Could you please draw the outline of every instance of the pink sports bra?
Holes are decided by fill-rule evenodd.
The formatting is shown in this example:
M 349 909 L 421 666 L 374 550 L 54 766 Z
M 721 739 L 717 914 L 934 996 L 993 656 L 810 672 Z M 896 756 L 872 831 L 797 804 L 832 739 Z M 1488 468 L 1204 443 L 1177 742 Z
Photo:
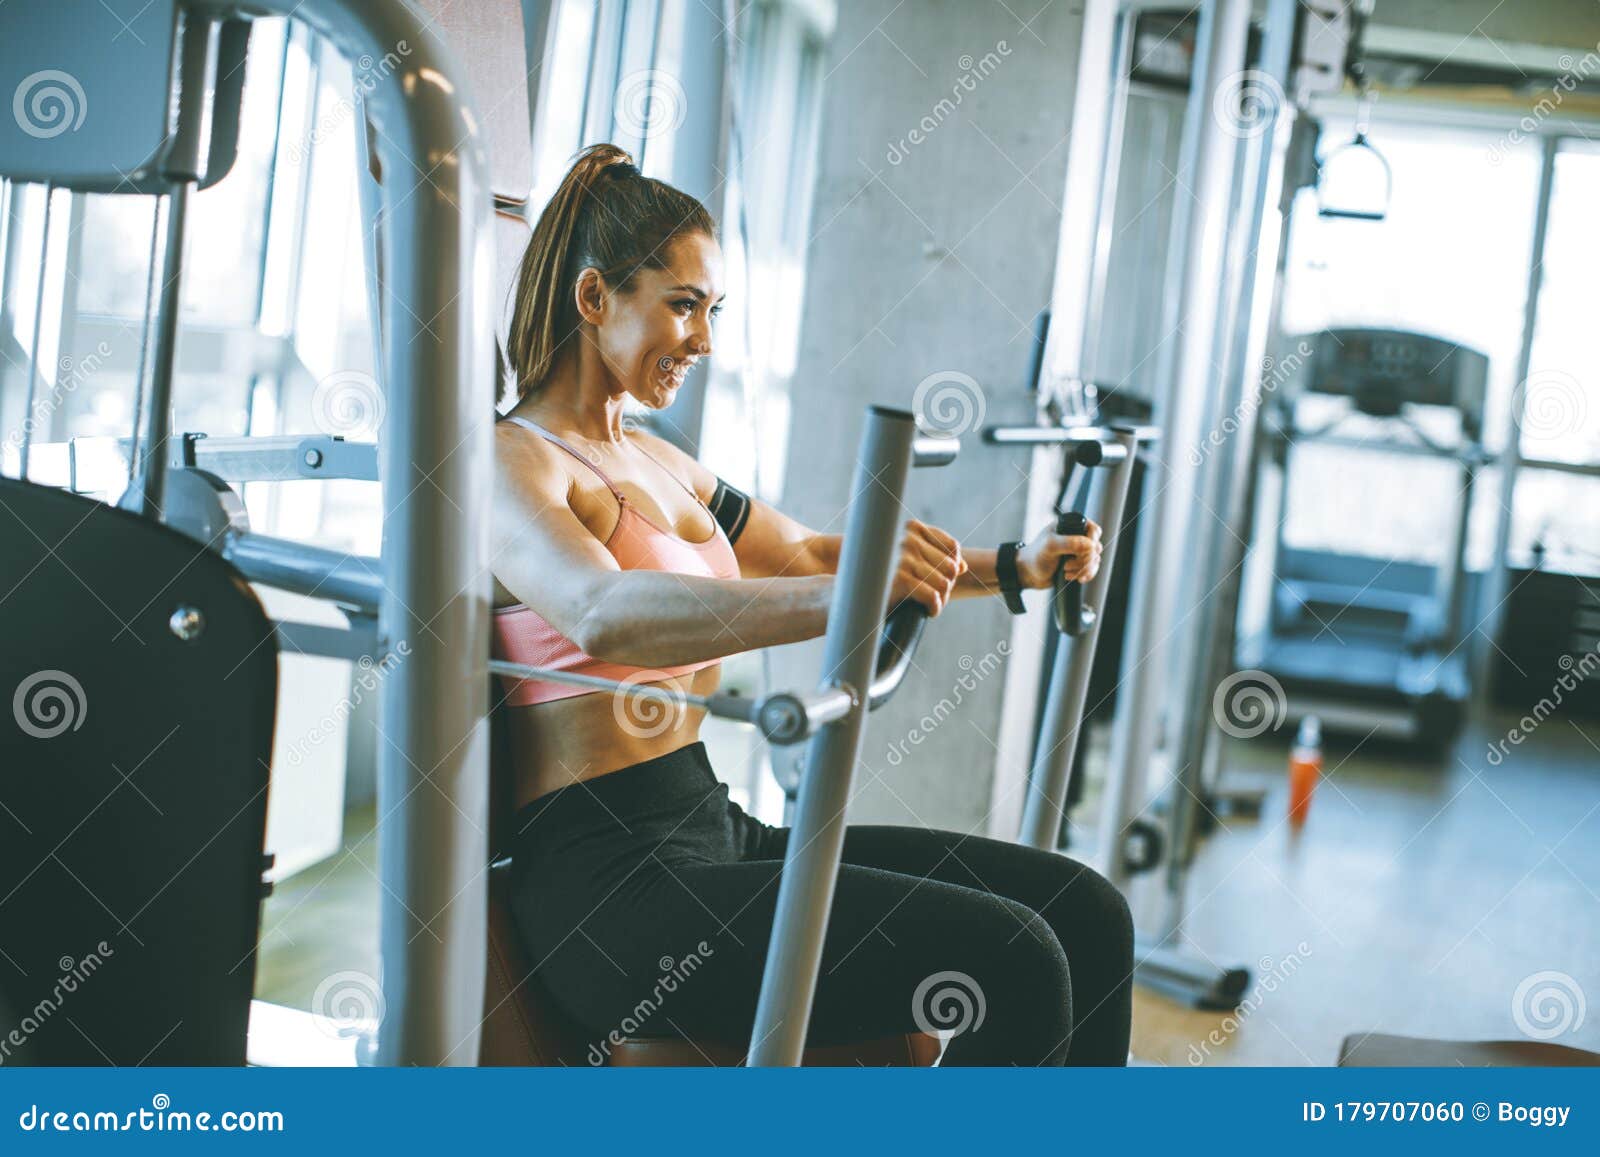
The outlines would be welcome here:
M 701 543 L 692 543 L 662 529 L 638 511 L 597 466 L 563 439 L 528 419 L 514 415 L 507 419 L 539 434 L 593 469 L 619 504 L 618 522 L 604 544 L 623 570 L 644 569 L 721 578 L 740 578 L 741 572 L 731 545 L 713 515 L 713 537 Z M 656 670 L 606 662 L 586 654 L 524 603 L 494 610 L 492 636 L 492 656 L 509 661 L 633 683 L 658 681 L 718 663 L 720 658 Z M 593 693 L 584 688 L 535 680 L 503 677 L 510 705 L 524 706 Z M 679 481 L 699 505 L 712 515 L 691 488 Z

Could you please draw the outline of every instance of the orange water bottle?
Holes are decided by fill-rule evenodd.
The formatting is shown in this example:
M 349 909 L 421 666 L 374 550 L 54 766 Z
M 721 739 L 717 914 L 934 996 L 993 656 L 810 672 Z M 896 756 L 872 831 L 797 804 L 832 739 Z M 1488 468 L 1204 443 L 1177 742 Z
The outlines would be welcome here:
M 1313 714 L 1302 718 L 1296 740 L 1289 759 L 1289 822 L 1297 830 L 1303 825 L 1307 816 L 1316 784 L 1321 775 L 1323 765 L 1320 719 Z

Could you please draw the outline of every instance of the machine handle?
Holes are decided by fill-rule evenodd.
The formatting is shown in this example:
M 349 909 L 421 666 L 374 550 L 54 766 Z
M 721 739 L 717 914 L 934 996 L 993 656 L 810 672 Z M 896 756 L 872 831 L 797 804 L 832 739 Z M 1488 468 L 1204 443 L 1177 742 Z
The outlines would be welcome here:
M 1056 627 L 1061 634 L 1070 637 L 1079 637 L 1092 621 L 1093 611 L 1086 612 L 1083 607 L 1083 583 L 1067 580 L 1064 575 L 1065 559 L 1060 559 L 1053 578 L 1052 605 Z M 1084 514 L 1073 510 L 1058 514 L 1055 533 L 1059 535 L 1081 536 L 1088 534 L 1087 520 Z
M 868 694 L 868 710 L 875 710 L 891 697 L 906 677 L 929 616 L 927 609 L 914 599 L 906 598 L 897 603 L 886 616 L 880 635 L 876 669 Z

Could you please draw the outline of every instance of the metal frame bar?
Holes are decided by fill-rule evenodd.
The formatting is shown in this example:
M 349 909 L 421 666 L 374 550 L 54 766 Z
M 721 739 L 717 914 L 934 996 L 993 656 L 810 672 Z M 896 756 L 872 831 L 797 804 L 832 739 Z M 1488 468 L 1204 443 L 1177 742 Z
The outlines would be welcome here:
M 1516 482 L 1522 468 L 1561 468 L 1552 463 L 1525 461 L 1521 454 L 1523 406 L 1527 399 L 1514 388 L 1511 400 L 1507 440 L 1500 457 L 1500 488 L 1493 552 L 1482 595 L 1482 605 L 1487 607 L 1482 642 L 1473 640 L 1470 667 L 1475 699 L 1480 705 L 1486 702 L 1494 641 L 1501 627 L 1510 579 L 1509 553 Z M 1531 365 L 1555 179 L 1555 165 L 1561 139 L 1548 136 L 1541 141 L 1541 164 L 1538 182 L 1533 236 L 1530 247 L 1522 327 L 1515 377 L 1517 383 L 1527 382 Z
M 462 71 L 451 53 L 408 5 L 357 0 L 248 0 L 253 13 L 298 17 L 350 58 L 382 57 L 402 39 L 412 48 L 400 66 L 375 78 L 365 109 L 382 132 L 376 145 L 385 171 L 383 256 L 390 309 L 385 314 L 384 355 L 387 413 L 380 434 L 385 471 L 379 639 L 383 649 L 409 648 L 384 680 L 382 714 L 387 741 L 379 750 L 381 941 L 386 1014 L 378 1045 L 379 1064 L 475 1063 L 486 967 L 487 817 L 488 496 L 492 466 L 490 414 L 473 382 L 488 381 L 494 360 L 489 282 L 475 271 L 488 247 L 492 213 L 489 174 L 478 120 L 461 90 L 449 82 Z M 236 12 L 238 0 L 189 0 L 191 7 Z
M 864 731 L 866 689 L 872 680 L 876 634 L 887 603 L 899 519 L 916 430 L 911 413 L 871 405 L 860 438 L 850 509 L 829 612 L 822 687 L 854 689 L 849 713 L 823 727 L 808 750 L 795 818 L 790 833 L 749 1053 L 750 1066 L 799 1065 L 802 1058 L 845 833 L 845 816 Z
M 1099 495 L 1094 518 L 1106 537 L 1100 570 L 1084 592 L 1083 607 L 1094 614 L 1084 634 L 1069 642 L 1063 638 L 1055 653 L 1045 711 L 1034 758 L 1018 841 L 1028 846 L 1055 852 L 1066 805 L 1105 601 L 1111 584 L 1117 546 L 1138 449 L 1139 433 L 1123 427 L 1113 432 L 1120 455 Z M 1070 658 L 1063 657 L 1062 648 L 1070 646 Z
M 1125 653 L 1133 664 L 1117 709 L 1100 844 L 1107 878 L 1125 889 L 1130 876 L 1120 852 L 1127 823 L 1141 811 L 1160 717 L 1165 676 L 1160 659 L 1172 621 L 1177 582 L 1187 564 L 1185 535 L 1196 490 L 1196 470 L 1188 451 L 1199 443 L 1212 362 L 1217 315 L 1216 285 L 1222 280 L 1222 239 L 1227 231 L 1236 142 L 1211 114 L 1213 93 L 1243 69 L 1250 12 L 1249 0 L 1217 0 L 1202 7 L 1186 122 L 1185 185 L 1196 192 L 1193 201 L 1176 205 L 1174 233 L 1184 241 L 1169 268 L 1167 292 L 1182 326 L 1153 416 L 1163 432 L 1163 448 L 1152 475 L 1153 497 L 1144 516 L 1150 524 L 1141 536 L 1152 545 L 1136 553 L 1131 585 Z

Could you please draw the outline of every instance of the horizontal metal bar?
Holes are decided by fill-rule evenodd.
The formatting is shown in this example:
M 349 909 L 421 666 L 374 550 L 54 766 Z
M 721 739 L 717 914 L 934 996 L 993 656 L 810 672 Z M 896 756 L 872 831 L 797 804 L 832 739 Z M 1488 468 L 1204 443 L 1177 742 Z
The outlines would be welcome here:
M 368 442 L 348 442 L 341 438 L 325 435 L 222 438 L 204 437 L 191 439 L 193 465 L 231 482 L 300 480 L 333 478 L 375 481 L 379 480 L 377 444 Z
M 756 725 L 770 742 L 786 745 L 805 740 L 827 724 L 844 717 L 855 703 L 855 695 L 847 688 L 826 688 L 811 692 L 780 692 L 755 700 L 727 691 L 705 696 L 650 684 L 626 684 L 615 680 L 491 658 L 488 665 L 493 674 L 519 679 L 532 679 L 656 700 L 675 706 L 696 706 L 715 716 Z
M 377 650 L 376 620 L 364 617 L 347 629 L 287 620 L 274 620 L 273 625 L 278 640 L 280 653 L 315 655 L 357 662 L 364 658 L 375 659 Z
M 957 457 L 961 443 L 956 437 L 922 434 L 914 438 L 912 450 L 912 467 L 934 467 L 947 465 Z
M 1547 470 L 1592 477 L 1600 477 L 1600 463 L 1574 463 L 1548 459 L 1521 458 L 1518 465 L 1519 470 Z
M 1433 446 L 1421 443 L 1411 443 L 1312 431 L 1285 432 L 1280 430 L 1278 434 L 1296 446 L 1308 444 L 1326 445 L 1396 454 L 1483 465 L 1492 464 L 1498 457 L 1474 442 L 1456 447 Z
M 354 607 L 369 615 L 376 615 L 385 590 L 382 561 L 378 558 L 349 554 L 265 535 L 233 532 L 226 535 L 221 544 L 221 554 L 251 580 L 296 593 Z
M 1104 427 L 1090 425 L 1065 427 L 1057 426 L 993 426 L 984 428 L 983 439 L 986 443 L 1000 445 L 1056 445 L 1066 443 L 1102 441 L 1109 433 Z

